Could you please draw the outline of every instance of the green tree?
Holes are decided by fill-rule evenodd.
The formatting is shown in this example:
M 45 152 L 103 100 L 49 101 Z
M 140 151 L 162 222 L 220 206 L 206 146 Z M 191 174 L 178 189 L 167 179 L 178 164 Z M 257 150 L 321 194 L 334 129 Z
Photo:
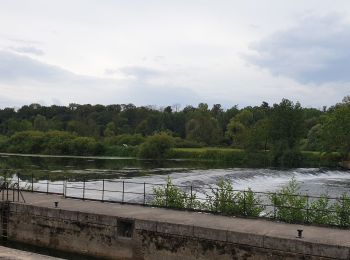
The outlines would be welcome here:
M 169 135 L 167 133 L 161 132 L 163 133 L 156 134 L 152 136 L 147 137 L 146 141 L 139 147 L 139 151 L 138 153 L 139 157 L 147 159 L 162 159 L 166 158 L 167 154 L 173 146 L 173 138 Z
M 284 166 L 295 166 L 299 164 L 302 159 L 302 156 L 300 150 L 300 142 L 305 132 L 304 126 L 303 113 L 300 103 L 295 104 L 291 101 L 284 98 L 280 104 L 274 104 L 270 117 L 268 130 L 269 136 L 269 141 L 271 148 L 272 164 Z
M 326 117 L 323 124 L 322 135 L 323 140 L 326 151 L 335 151 L 339 152 L 344 160 L 348 158 L 350 151 L 350 102 L 344 102 L 337 105 L 334 110 L 329 113 Z
M 106 137 L 110 137 L 115 136 L 116 132 L 116 128 L 114 122 L 109 122 L 106 126 L 106 127 L 104 131 L 104 136 Z
M 35 130 L 42 131 L 47 131 L 49 126 L 45 116 L 41 116 L 43 115 L 40 115 L 40 114 L 35 117 L 33 125 Z

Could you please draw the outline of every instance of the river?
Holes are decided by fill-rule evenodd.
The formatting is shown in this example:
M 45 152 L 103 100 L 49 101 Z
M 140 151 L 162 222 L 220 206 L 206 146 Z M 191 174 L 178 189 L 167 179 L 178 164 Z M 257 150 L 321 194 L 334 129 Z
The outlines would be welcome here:
M 67 196 L 71 196 L 110 200 L 139 201 L 144 199 L 145 194 L 150 194 L 155 184 L 165 184 L 169 175 L 175 185 L 184 186 L 185 191 L 191 188 L 201 196 L 223 178 L 231 181 L 235 190 L 242 190 L 251 189 L 258 192 L 275 192 L 285 185 L 294 177 L 299 184 L 301 193 L 316 196 L 323 194 L 333 197 L 337 197 L 344 192 L 349 193 L 350 189 L 350 171 L 338 169 L 312 168 L 278 169 L 246 168 L 237 168 L 233 165 L 211 162 L 203 162 L 184 160 L 172 160 L 161 162 L 110 157 L 106 158 L 96 157 L 68 157 L 3 155 L 0 158 L 0 166 L 4 175 L 15 180 L 20 180 L 22 187 L 30 188 L 33 176 L 33 190 L 56 192 L 65 192 Z M 124 186 L 125 195 L 123 199 L 121 192 Z M 84 194 L 81 188 L 86 187 Z

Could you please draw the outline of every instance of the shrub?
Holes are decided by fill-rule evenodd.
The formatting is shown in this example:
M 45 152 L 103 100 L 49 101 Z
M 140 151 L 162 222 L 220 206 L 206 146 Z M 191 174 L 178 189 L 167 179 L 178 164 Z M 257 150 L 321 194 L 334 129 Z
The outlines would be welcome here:
M 195 193 L 191 195 L 181 190 L 180 188 L 173 185 L 172 181 L 170 177 L 168 177 L 166 186 L 163 186 L 155 188 L 153 190 L 155 197 L 152 203 L 153 205 L 162 207 L 179 208 L 183 209 L 186 208 L 191 208 L 191 209 L 199 207 L 199 203 L 196 198 L 196 194 Z
M 173 146 L 173 138 L 169 135 L 165 133 L 161 133 L 148 137 L 146 140 L 139 148 L 139 152 L 138 153 L 139 157 L 147 159 L 162 159 L 166 158 L 167 154 Z
M 345 193 L 342 194 L 342 195 L 337 201 L 334 206 L 334 207 L 336 214 L 336 224 L 341 226 L 346 227 L 350 226 L 350 197 Z
M 306 215 L 307 197 L 300 194 L 299 191 L 300 188 L 296 181 L 294 177 L 293 177 L 289 184 L 284 187 L 277 193 L 271 195 L 271 201 L 275 209 L 274 217 L 278 219 L 289 223 L 298 222 L 304 222 Z
M 321 195 L 321 197 L 316 200 L 313 201 L 310 206 L 308 216 L 308 222 L 315 224 L 324 224 L 322 225 L 329 224 L 335 224 L 336 218 L 335 220 L 336 216 L 334 214 L 334 206 L 330 205 L 330 201 L 327 195 Z
M 251 216 L 255 217 L 259 216 L 263 209 L 261 205 L 261 201 L 257 198 L 254 192 L 249 188 L 248 191 L 234 191 L 233 187 L 230 181 L 221 179 L 217 184 L 217 188 L 211 188 L 211 194 L 207 194 L 207 201 L 204 206 L 210 211 L 219 212 L 228 215 L 234 215 Z

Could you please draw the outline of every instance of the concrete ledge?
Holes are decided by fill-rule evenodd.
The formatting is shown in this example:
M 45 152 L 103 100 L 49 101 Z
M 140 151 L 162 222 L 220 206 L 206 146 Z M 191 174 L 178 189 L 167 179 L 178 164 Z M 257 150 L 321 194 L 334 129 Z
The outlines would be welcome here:
M 193 229 L 193 236 L 199 238 L 210 240 L 223 241 L 227 241 L 227 232 L 226 230 L 222 230 L 206 228 L 202 227 L 194 226 Z
M 264 247 L 264 236 L 260 235 L 251 234 L 247 233 L 237 232 L 227 232 L 227 242 L 229 242 L 237 244 L 248 245 L 258 247 Z
M 297 239 L 287 239 L 272 237 L 265 236 L 263 242 L 263 247 L 269 249 L 275 249 L 290 252 L 309 255 L 327 257 L 331 257 L 337 259 L 349 259 L 349 248 L 347 247 L 319 244 L 305 241 Z
M 158 223 L 157 226 L 157 232 L 161 233 L 177 235 L 182 236 L 193 236 L 194 234 L 194 230 L 193 226 L 181 225 L 177 224 L 165 223 Z

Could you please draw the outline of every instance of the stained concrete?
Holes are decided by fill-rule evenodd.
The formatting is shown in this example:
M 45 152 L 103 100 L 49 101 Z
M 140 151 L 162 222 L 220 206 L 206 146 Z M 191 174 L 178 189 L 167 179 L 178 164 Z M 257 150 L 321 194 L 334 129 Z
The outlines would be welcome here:
M 43 255 L 26 251 L 0 246 L 0 259 L 13 260 L 59 260 L 63 258 L 61 258 L 52 257 L 45 255 Z
M 274 222 L 260 219 L 249 219 L 219 216 L 208 214 L 112 203 L 66 199 L 61 196 L 24 192 L 26 204 L 16 203 L 11 205 L 11 209 L 14 219 L 9 233 L 12 239 L 30 243 L 41 243 L 41 245 L 69 251 L 88 254 L 97 256 L 101 253 L 105 258 L 116 259 L 175 259 L 180 258 L 187 259 L 278 259 L 282 257 L 286 259 L 350 259 L 350 232 L 346 230 L 311 226 L 305 226 Z M 132 220 L 134 232 L 131 239 L 118 237 L 117 227 L 118 220 Z M 297 229 L 303 229 L 303 239 L 296 238 Z M 54 201 L 59 201 L 59 208 L 54 207 Z M 45 243 L 44 239 L 48 239 L 49 243 Z M 28 221 L 22 221 L 25 216 Z

